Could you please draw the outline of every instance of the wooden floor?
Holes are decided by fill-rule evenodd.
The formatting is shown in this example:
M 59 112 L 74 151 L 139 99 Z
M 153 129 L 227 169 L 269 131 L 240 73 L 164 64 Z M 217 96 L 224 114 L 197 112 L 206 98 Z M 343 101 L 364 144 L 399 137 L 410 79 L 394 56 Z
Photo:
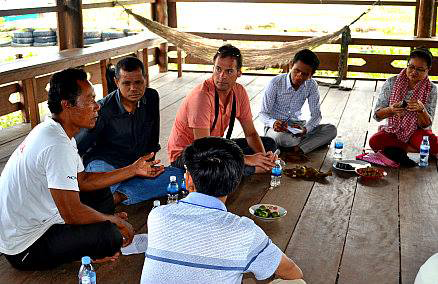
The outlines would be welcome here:
M 412 283 L 421 264 L 434 253 L 438 252 L 438 186 L 437 163 L 433 159 L 427 169 L 387 169 L 388 175 L 384 180 L 369 182 L 363 181 L 355 176 L 336 172 L 323 183 L 319 183 L 283 177 L 281 188 L 268 191 L 269 175 L 257 175 L 244 179 L 240 187 L 227 201 L 228 210 L 239 215 L 249 216 L 248 209 L 252 204 L 267 203 L 280 205 L 288 211 L 287 215 L 279 221 L 271 222 L 255 221 L 287 255 L 294 259 L 303 270 L 307 283 Z M 320 86 L 323 123 L 332 123 L 338 127 L 338 132 L 345 138 L 344 158 L 351 158 L 360 153 L 360 148 L 366 147 L 370 135 L 376 131 L 378 125 L 371 117 L 372 104 L 383 82 L 350 80 L 344 82 L 343 86 L 352 87 L 353 91 L 342 91 Z M 200 73 L 184 73 L 182 78 L 177 78 L 175 73 L 155 74 L 150 85 L 157 89 L 160 95 L 161 121 L 161 144 L 163 148 L 157 156 L 167 162 L 166 144 L 178 106 L 186 93 L 211 75 Z M 75 283 L 79 263 L 68 264 L 49 272 L 18 272 L 11 268 L 4 258 L 0 256 L 0 283 Z M 143 261 L 143 255 L 121 257 L 115 264 L 97 265 L 98 282 L 103 283 L 139 283 Z M 247 90 L 251 100 L 251 106 L 257 130 L 262 134 L 262 124 L 256 119 L 260 107 L 263 89 L 272 77 L 260 76 L 243 76 L 238 80 Z M 10 153 L 20 142 L 28 129 L 21 127 L 0 132 L 0 171 Z M 147 215 L 152 202 L 147 202 L 119 210 L 128 210 L 131 221 L 138 232 L 145 232 Z M 311 152 L 309 165 L 326 171 L 332 168 L 332 149 L 326 148 Z M 242 136 L 240 125 L 236 124 L 233 136 Z M 244 278 L 244 283 L 255 283 L 254 278 L 249 275 Z

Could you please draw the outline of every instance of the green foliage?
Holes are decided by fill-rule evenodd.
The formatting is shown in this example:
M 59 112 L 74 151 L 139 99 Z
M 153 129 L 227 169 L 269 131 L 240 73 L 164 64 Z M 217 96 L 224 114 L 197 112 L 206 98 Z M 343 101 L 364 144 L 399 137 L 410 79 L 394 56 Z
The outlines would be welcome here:
M 24 122 L 23 116 L 21 111 L 17 111 L 3 116 L 0 116 L 0 129 L 1 129 L 13 126 Z

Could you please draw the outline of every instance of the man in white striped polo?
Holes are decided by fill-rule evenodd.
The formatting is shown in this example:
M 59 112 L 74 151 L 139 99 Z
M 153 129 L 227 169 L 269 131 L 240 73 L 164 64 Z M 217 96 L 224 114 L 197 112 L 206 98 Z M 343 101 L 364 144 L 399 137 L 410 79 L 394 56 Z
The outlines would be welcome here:
M 190 192 L 188 196 L 177 203 L 156 208 L 151 211 L 148 220 L 148 246 L 142 274 L 141 283 L 241 283 L 243 273 L 252 272 L 258 280 L 266 279 L 275 274 L 284 279 L 299 279 L 303 277 L 300 268 L 279 249 L 262 230 L 251 220 L 245 217 L 240 217 L 227 211 L 225 204 L 228 195 L 236 189 L 241 179 L 244 166 L 244 157 L 241 149 L 233 141 L 218 137 L 205 137 L 195 141 L 184 150 L 183 161 L 187 169 L 187 186 Z

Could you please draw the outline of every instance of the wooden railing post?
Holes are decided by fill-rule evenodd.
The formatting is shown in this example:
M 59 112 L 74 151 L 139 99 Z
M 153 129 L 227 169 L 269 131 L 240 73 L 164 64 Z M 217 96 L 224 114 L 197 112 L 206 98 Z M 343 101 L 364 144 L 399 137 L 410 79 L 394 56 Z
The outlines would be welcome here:
M 62 50 L 74 48 L 80 48 L 84 47 L 83 32 L 82 4 L 82 0 L 57 0 L 57 5 L 60 7 L 64 7 L 57 14 L 58 39 L 59 49 Z
M 108 95 L 108 87 L 107 82 L 106 71 L 107 65 L 109 61 L 108 59 L 102 59 L 104 60 L 100 60 L 100 71 L 102 88 L 103 96 L 104 97 Z
M 40 117 L 38 105 L 37 100 L 37 84 L 35 78 L 31 78 L 23 80 L 20 84 L 21 88 L 22 99 L 23 97 L 24 110 L 26 114 L 26 119 L 30 121 L 32 129 L 40 122 Z
M 433 23 L 432 23 L 435 5 L 434 4 L 435 0 L 417 0 L 420 2 L 419 5 L 418 17 L 417 32 L 417 37 L 424 38 L 430 38 L 432 35 L 432 31 Z
M 141 50 L 143 65 L 144 63 L 145 72 L 146 86 L 149 87 L 149 63 L 148 52 L 148 48 L 145 48 Z
M 177 3 L 175 2 L 168 2 L 168 19 L 169 27 L 176 28 L 177 28 L 177 6 L 176 8 Z M 182 57 L 182 53 L 181 49 L 177 48 L 177 65 L 178 77 L 182 77 L 182 66 L 184 62 L 183 58 Z
M 153 7 L 152 13 L 153 19 L 154 20 L 164 25 L 168 25 L 168 11 L 167 0 L 156 0 L 152 7 Z M 157 62 L 159 66 L 159 72 L 163 73 L 168 71 L 168 58 L 167 51 L 168 47 L 167 43 L 162 43 L 156 53 Z

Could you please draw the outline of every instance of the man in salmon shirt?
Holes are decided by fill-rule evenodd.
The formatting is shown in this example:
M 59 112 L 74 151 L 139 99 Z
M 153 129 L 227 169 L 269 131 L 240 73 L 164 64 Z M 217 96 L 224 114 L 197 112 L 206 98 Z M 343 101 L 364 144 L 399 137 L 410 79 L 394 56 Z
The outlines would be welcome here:
M 213 75 L 189 93 L 183 101 L 178 111 L 167 145 L 169 160 L 172 165 L 180 168 L 184 167 L 181 155 L 185 148 L 197 139 L 209 136 L 223 136 L 227 128 L 232 129 L 235 119 L 239 120 L 246 138 L 233 139 L 243 151 L 245 164 L 244 175 L 248 176 L 252 174 L 270 171 L 275 164 L 277 156 L 272 153 L 276 150 L 275 141 L 268 137 L 260 137 L 254 127 L 249 99 L 246 91 L 242 85 L 236 83 L 237 78 L 241 76 L 242 56 L 239 49 L 228 44 L 219 48 L 213 59 L 214 63 Z M 230 138 L 231 132 L 226 137 Z

